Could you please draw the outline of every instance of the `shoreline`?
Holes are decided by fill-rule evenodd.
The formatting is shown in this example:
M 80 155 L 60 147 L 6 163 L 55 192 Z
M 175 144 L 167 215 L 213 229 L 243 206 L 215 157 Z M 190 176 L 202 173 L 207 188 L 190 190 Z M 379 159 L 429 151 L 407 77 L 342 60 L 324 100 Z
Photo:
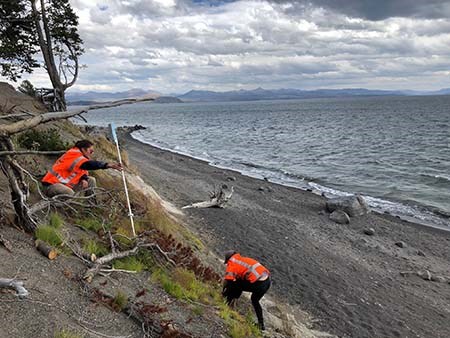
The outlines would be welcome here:
M 130 163 L 138 167 L 144 180 L 155 188 L 162 197 L 178 207 L 207 199 L 213 187 L 223 183 L 235 186 L 235 193 L 224 209 L 185 209 L 185 220 L 216 254 L 220 255 L 226 250 L 235 249 L 246 255 L 255 257 L 271 270 L 274 282 L 270 292 L 292 304 L 298 305 L 314 317 L 317 328 L 344 337 L 423 337 L 427 336 L 450 337 L 448 302 L 450 298 L 450 280 L 440 283 L 426 281 L 417 277 L 404 277 L 399 272 L 429 270 L 433 275 L 450 277 L 450 272 L 448 267 L 450 235 L 447 231 L 401 220 L 394 216 L 375 213 L 352 219 L 350 225 L 339 225 L 329 220 L 324 212 L 325 199 L 310 192 L 246 176 L 236 171 L 217 168 L 203 161 L 158 148 L 141 142 L 128 135 L 121 135 L 122 146 L 128 153 Z M 366 228 L 373 228 L 376 235 L 370 236 L 363 234 Z M 404 242 L 403 248 L 396 246 L 398 242 Z
M 446 217 L 429 210 L 427 206 L 409 206 L 399 201 L 390 201 L 362 194 L 368 203 L 372 211 L 384 215 L 388 215 L 399 219 L 405 221 L 423 226 L 450 232 L 450 222 L 446 221 Z M 147 142 L 133 135 L 133 132 L 129 132 L 129 136 L 138 142 L 165 151 L 197 160 L 216 168 L 236 172 L 242 175 L 255 179 L 268 182 L 263 175 L 251 175 L 251 173 L 246 171 L 215 164 L 207 159 L 195 156 Z M 329 198 L 338 196 L 351 195 L 356 194 L 346 191 L 339 191 L 316 182 L 312 181 L 306 181 L 303 185 L 299 182 L 291 183 L 270 179 L 271 183 L 310 192 L 314 190 L 324 194 Z M 435 218 L 443 224 L 434 223 L 429 219 L 421 219 L 418 217 L 409 215 L 394 211 L 387 210 L 387 208 L 383 209 L 383 207 L 374 207 L 370 202 L 371 200 L 376 201 L 381 201 L 386 204 L 399 205 L 404 208 L 425 208 L 426 211 L 420 211 L 431 218 Z M 334 194 L 329 190 L 340 193 L 338 194 Z

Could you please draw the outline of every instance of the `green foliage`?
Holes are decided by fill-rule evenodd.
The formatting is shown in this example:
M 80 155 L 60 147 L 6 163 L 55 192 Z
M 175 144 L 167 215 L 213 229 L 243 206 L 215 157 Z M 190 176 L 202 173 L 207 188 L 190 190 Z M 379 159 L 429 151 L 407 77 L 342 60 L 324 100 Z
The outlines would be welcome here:
M 68 148 L 68 144 L 62 140 L 57 129 L 52 128 L 45 131 L 40 131 L 33 129 L 25 132 L 19 135 L 18 139 L 18 143 L 22 148 L 43 151 L 53 151 L 64 150 Z
M 90 217 L 91 218 L 80 219 L 78 219 L 77 218 L 76 223 L 82 227 L 87 230 L 91 230 L 92 231 L 97 232 L 102 229 L 103 229 L 103 225 L 101 221 L 98 219 Z
M 117 311 L 121 311 L 126 307 L 128 302 L 128 298 L 126 294 L 122 291 L 119 290 L 115 296 L 112 303 L 113 308 Z
M 69 331 L 70 330 L 63 329 L 54 333 L 54 338 L 83 338 L 83 336 L 77 333 Z
M 60 215 L 58 213 L 54 212 L 55 213 L 51 213 L 49 219 L 49 223 L 48 225 L 56 229 L 60 229 L 64 223 L 64 221 Z
M 198 301 L 207 304 L 216 304 L 220 298 L 218 291 L 211 285 L 198 280 L 193 272 L 183 268 L 177 268 L 169 274 L 160 268 L 153 272 L 152 277 L 153 280 L 159 281 L 167 293 L 178 299 L 182 299 L 190 301 Z
M 84 251 L 91 254 L 95 254 L 98 257 L 108 254 L 108 248 L 104 245 L 92 239 L 91 239 L 84 241 L 83 248 Z
M 27 95 L 32 97 L 36 97 L 36 89 L 33 85 L 29 80 L 24 80 L 21 84 L 17 89 L 21 92 Z
M 61 234 L 58 231 L 58 230 L 51 226 L 47 225 L 39 225 L 35 231 L 35 236 L 36 238 L 45 242 L 54 247 L 60 246 L 63 242 L 63 238 Z
M 39 29 L 46 40 L 51 40 L 53 48 L 49 53 L 55 53 L 55 59 L 61 60 L 64 67 L 67 62 L 82 54 L 82 42 L 77 31 L 78 18 L 70 5 L 69 0 L 46 0 L 42 1 L 45 11 L 39 6 L 30 6 L 29 0 L 17 0 L 13 1 L 0 1 L 0 45 L 1 75 L 15 82 L 24 73 L 31 73 L 39 64 L 34 55 L 40 51 L 40 47 L 45 49 L 49 45 L 40 46 L 37 37 L 37 33 Z M 57 72 L 57 64 L 51 64 L 51 59 L 46 59 L 46 68 Z M 66 47 L 70 45 L 70 50 Z M 36 0 L 31 2 L 35 4 Z
M 260 337 L 261 333 L 258 328 L 254 325 L 252 321 L 247 318 L 242 317 L 239 313 L 233 310 L 227 305 L 223 303 L 219 305 L 220 308 L 219 315 L 224 321 L 228 328 L 228 332 L 231 337 L 236 338 Z
M 115 260 L 113 264 L 114 269 L 121 269 L 131 271 L 141 272 L 144 268 L 144 264 L 143 263 L 139 261 L 137 257 L 131 256 L 132 257 L 127 257 L 120 259 Z

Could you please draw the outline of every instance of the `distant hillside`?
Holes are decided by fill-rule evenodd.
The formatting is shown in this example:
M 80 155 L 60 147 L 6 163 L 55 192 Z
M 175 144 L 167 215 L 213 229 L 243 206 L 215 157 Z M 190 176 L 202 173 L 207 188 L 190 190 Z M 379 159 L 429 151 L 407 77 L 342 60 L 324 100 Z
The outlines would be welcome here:
M 122 99 L 135 98 L 156 98 L 162 95 L 159 92 L 150 90 L 134 89 L 129 90 L 121 92 L 97 92 L 93 91 L 85 92 L 70 92 L 70 91 L 66 93 L 66 99 L 69 105 L 80 105 L 91 104 L 100 102 L 113 101 Z
M 371 90 L 359 88 L 353 89 L 321 89 L 309 91 L 294 89 L 287 89 L 267 90 L 260 88 L 253 90 L 244 90 L 221 92 L 194 90 L 177 97 L 185 101 L 242 101 L 265 100 L 296 99 L 335 97 L 366 96 L 382 96 L 405 95 L 402 91 Z

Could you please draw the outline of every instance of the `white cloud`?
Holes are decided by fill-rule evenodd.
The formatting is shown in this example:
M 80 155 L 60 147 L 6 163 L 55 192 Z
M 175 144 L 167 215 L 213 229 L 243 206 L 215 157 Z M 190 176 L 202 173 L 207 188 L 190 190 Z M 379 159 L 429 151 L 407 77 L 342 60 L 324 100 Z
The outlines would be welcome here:
M 100 1 L 82 0 L 70 0 L 80 18 L 80 34 L 84 40 L 86 53 L 80 61 L 89 67 L 81 71 L 75 89 L 92 88 L 111 88 L 119 90 L 135 87 L 149 88 L 164 92 L 182 92 L 195 88 L 222 90 L 234 89 L 238 87 L 253 88 L 260 86 L 267 88 L 293 87 L 303 89 L 330 87 L 353 87 L 407 89 L 437 89 L 447 83 L 450 66 L 450 20 L 445 18 L 392 17 L 377 21 L 371 21 L 362 17 L 352 17 L 324 8 L 300 5 L 293 1 L 281 3 L 251 0 L 244 0 L 212 6 L 194 4 L 189 0 L 104 0 Z M 41 72 L 35 79 L 43 80 Z

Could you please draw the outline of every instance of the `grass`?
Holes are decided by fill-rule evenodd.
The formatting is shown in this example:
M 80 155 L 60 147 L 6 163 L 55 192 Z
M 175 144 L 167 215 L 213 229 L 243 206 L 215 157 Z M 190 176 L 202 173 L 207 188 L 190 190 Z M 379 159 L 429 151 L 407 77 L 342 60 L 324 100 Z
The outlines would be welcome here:
M 102 229 L 103 229 L 103 223 L 98 219 L 94 219 L 96 218 L 88 217 L 90 218 L 78 219 L 77 218 L 76 223 L 85 229 L 88 230 L 92 231 L 97 232 Z
M 49 225 L 42 225 L 37 227 L 35 231 L 35 238 L 43 241 L 54 247 L 60 246 L 63 242 L 63 238 L 62 236 L 58 231 L 58 230 L 53 227 Z
M 95 254 L 98 258 L 109 253 L 108 249 L 106 246 L 99 242 L 92 239 L 89 239 L 84 241 L 83 248 L 84 251 L 91 254 Z
M 127 305 L 128 303 L 128 298 L 126 294 L 122 291 L 119 290 L 115 296 L 112 303 L 112 307 L 118 312 L 122 311 Z
M 120 269 L 124 270 L 140 272 L 144 269 L 144 265 L 137 257 L 133 256 L 132 257 L 128 257 L 120 259 L 115 260 L 112 266 L 116 269 Z
M 261 337 L 261 333 L 254 323 L 252 321 L 249 316 L 245 318 L 237 312 L 233 310 L 227 305 L 223 302 L 219 306 L 220 308 L 219 315 L 224 321 L 227 326 L 228 330 L 228 334 L 233 338 Z
M 58 213 L 54 212 L 55 213 L 51 213 L 49 217 L 49 226 L 50 226 L 56 229 L 60 229 L 64 223 L 64 221 L 60 215 Z
M 69 331 L 70 330 L 63 329 L 54 333 L 54 338 L 82 338 L 85 337 L 77 333 Z
M 190 301 L 200 302 L 204 304 L 215 304 L 221 301 L 219 290 L 212 285 L 199 280 L 192 271 L 182 268 L 176 268 L 171 272 L 169 273 L 164 270 L 160 269 L 155 270 L 152 275 L 152 280 L 160 282 L 165 291 L 177 299 L 180 299 Z

